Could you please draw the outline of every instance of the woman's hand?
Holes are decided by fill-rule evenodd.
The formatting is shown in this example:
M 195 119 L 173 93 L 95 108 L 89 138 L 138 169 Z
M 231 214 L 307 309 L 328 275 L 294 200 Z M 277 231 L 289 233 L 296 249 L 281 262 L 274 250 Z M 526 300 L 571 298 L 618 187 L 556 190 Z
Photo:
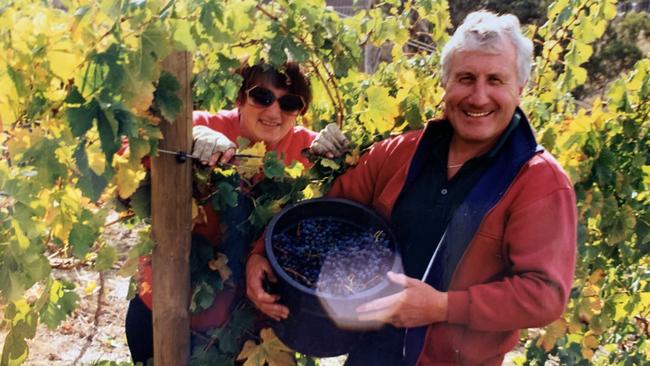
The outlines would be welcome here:
M 208 164 L 209 166 L 213 166 L 218 162 L 226 163 L 232 159 L 236 151 L 236 145 L 223 134 L 214 130 L 213 130 L 206 126 L 194 126 L 192 130 L 194 144 L 192 154 L 198 157 L 203 164 Z
M 347 149 L 349 142 L 345 136 L 335 123 L 330 123 L 323 129 L 312 143 L 310 148 L 315 154 L 331 158 L 341 156 Z
M 246 292 L 248 297 L 255 305 L 259 310 L 268 316 L 277 321 L 287 318 L 290 310 L 286 307 L 277 303 L 279 296 L 271 294 L 265 291 L 263 286 L 263 282 L 265 278 L 272 282 L 278 282 L 267 259 L 263 256 L 259 254 L 252 254 L 249 258 L 246 265 Z

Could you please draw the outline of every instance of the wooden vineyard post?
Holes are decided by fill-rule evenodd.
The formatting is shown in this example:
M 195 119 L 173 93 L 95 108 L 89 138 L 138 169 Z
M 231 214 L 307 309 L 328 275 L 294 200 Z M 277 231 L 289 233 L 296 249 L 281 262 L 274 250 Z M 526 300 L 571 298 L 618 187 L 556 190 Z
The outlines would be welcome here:
M 190 288 L 189 264 L 191 231 L 191 160 L 180 164 L 172 154 L 160 154 L 152 159 L 151 173 L 152 183 L 151 209 L 152 215 L 152 235 L 156 245 L 153 251 L 153 281 L 154 285 L 153 298 L 154 362 L 155 366 L 181 366 L 189 364 L 190 348 L 190 325 L 188 312 Z M 164 137 L 159 147 L 166 150 L 190 152 L 192 140 L 191 134 L 192 104 L 190 83 L 192 64 L 191 53 L 177 51 L 163 61 L 163 69 L 173 75 L 180 83 L 179 97 L 182 102 L 181 110 L 173 123 L 163 122 L 160 127 Z

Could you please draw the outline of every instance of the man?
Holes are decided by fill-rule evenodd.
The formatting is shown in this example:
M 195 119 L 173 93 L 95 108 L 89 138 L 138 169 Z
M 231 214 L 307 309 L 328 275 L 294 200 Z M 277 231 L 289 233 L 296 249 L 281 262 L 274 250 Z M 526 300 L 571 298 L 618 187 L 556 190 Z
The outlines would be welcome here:
M 529 78 L 532 58 L 532 43 L 522 35 L 517 17 L 480 11 L 469 14 L 442 51 L 442 80 L 445 91 L 445 119 L 428 123 L 424 130 L 414 131 L 375 144 L 354 167 L 337 179 L 328 195 L 349 198 L 370 206 L 390 220 L 401 248 L 405 274 L 388 273 L 389 279 L 405 287 L 399 293 L 361 305 L 357 310 L 360 319 L 383 321 L 391 325 L 368 338 L 366 344 L 349 356 L 347 365 L 448 365 L 500 365 L 506 353 L 517 344 L 519 329 L 544 326 L 561 316 L 569 296 L 574 270 L 576 246 L 576 205 L 571 182 L 551 155 L 538 146 L 526 117 L 518 107 L 522 91 Z M 249 257 L 247 269 L 247 290 L 249 297 L 260 309 L 277 318 L 287 317 L 287 310 L 258 290 L 259 279 L 269 272 L 258 255 Z M 330 145 L 324 138 L 318 138 L 313 145 Z

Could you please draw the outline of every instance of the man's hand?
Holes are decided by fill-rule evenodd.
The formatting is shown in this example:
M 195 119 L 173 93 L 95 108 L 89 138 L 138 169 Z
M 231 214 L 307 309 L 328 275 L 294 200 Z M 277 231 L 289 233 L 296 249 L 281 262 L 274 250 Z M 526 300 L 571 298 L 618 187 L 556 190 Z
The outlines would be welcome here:
M 235 154 L 236 149 L 236 145 L 221 133 L 211 129 L 206 126 L 195 126 L 192 130 L 194 145 L 192 154 L 198 157 L 203 164 L 207 164 L 213 166 L 218 162 L 226 163 L 232 159 Z
M 330 123 L 323 129 L 312 143 L 310 148 L 315 154 L 331 158 L 341 156 L 346 150 L 349 143 L 347 139 L 335 123 Z
M 388 277 L 391 281 L 404 287 L 402 291 L 392 295 L 374 300 L 359 306 L 356 310 L 360 321 L 378 321 L 391 324 L 397 327 L 415 327 L 447 320 L 447 293 L 438 291 L 422 281 L 392 272 L 388 272 Z
M 290 310 L 286 307 L 277 303 L 279 296 L 270 294 L 263 289 L 263 281 L 266 276 L 271 282 L 278 282 L 267 259 L 263 256 L 259 254 L 254 254 L 249 257 L 246 266 L 246 290 L 248 298 L 254 303 L 259 310 L 268 316 L 277 321 L 287 318 Z

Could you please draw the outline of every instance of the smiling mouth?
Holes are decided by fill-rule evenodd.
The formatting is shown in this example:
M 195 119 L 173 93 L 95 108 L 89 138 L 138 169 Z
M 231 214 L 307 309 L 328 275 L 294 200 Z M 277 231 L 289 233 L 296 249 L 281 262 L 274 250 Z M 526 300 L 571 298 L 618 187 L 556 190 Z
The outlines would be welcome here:
M 474 118 L 484 117 L 489 115 L 494 111 L 478 112 L 474 112 L 464 111 L 465 114 L 470 117 L 476 117 Z
M 259 121 L 262 125 L 270 127 L 276 127 L 281 125 L 281 123 L 277 123 L 260 119 Z

